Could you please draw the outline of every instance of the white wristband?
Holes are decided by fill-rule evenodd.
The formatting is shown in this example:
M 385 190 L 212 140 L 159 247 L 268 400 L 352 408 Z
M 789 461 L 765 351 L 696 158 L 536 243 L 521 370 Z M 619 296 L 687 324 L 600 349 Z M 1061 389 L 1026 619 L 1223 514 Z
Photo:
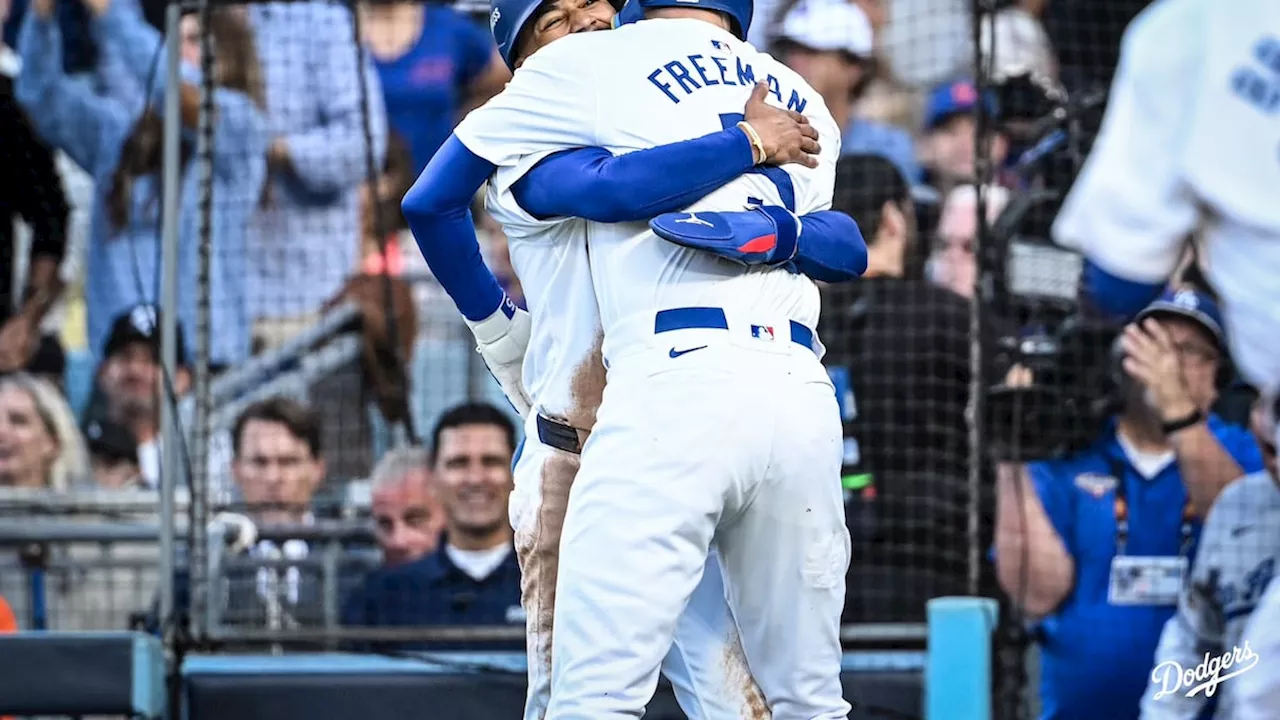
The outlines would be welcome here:
M 500 305 L 491 315 L 480 321 L 465 320 L 480 346 L 494 342 L 506 335 L 516 310 L 516 304 L 505 294 Z

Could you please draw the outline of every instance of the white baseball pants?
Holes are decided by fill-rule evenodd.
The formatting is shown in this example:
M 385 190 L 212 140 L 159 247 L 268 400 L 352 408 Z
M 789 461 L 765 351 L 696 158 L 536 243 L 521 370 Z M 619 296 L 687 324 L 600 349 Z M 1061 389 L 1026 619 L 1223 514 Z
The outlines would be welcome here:
M 841 430 L 834 390 L 813 352 L 782 339 L 766 342 L 721 330 L 670 331 L 621 357 L 612 357 L 602 404 L 570 495 L 561 542 L 556 601 L 551 697 L 547 717 L 553 720 L 608 720 L 641 717 L 655 689 L 660 666 L 676 634 L 680 618 L 700 582 L 709 548 L 718 547 L 727 594 L 752 674 L 762 690 L 774 720 L 823 720 L 847 717 L 850 710 L 841 689 L 839 628 L 850 549 L 839 481 Z
M 553 649 L 554 612 L 560 535 L 571 485 L 579 468 L 579 456 L 541 444 L 532 416 L 526 428 L 526 439 L 515 469 L 515 487 L 510 504 L 510 517 L 515 533 L 515 543 L 522 570 L 522 600 L 527 616 L 528 691 L 523 720 L 544 720 L 550 696 L 552 661 L 560 648 Z M 691 720 L 734 720 L 769 717 L 761 691 L 752 678 L 727 602 L 719 564 L 714 553 L 705 558 L 705 571 L 675 629 L 674 638 L 662 662 L 662 672 L 672 684 L 679 705 Z

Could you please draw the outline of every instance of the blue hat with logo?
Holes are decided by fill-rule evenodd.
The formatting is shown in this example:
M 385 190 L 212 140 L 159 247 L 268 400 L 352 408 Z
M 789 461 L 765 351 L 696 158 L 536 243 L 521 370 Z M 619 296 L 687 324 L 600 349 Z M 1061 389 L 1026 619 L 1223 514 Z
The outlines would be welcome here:
M 1138 313 L 1133 322 L 1141 322 L 1146 318 L 1161 315 L 1173 315 L 1185 318 L 1198 324 L 1213 338 L 1220 352 L 1227 353 L 1227 348 L 1224 324 L 1220 309 L 1214 299 L 1207 294 L 1190 288 L 1168 289 L 1155 301 Z
M 961 79 L 942 84 L 934 89 L 929 95 L 926 105 L 924 128 L 931 131 L 953 115 L 968 114 L 978 102 L 980 95 L 975 83 L 969 79 Z M 988 114 L 995 115 L 997 108 L 994 96 L 988 93 L 982 95 Z

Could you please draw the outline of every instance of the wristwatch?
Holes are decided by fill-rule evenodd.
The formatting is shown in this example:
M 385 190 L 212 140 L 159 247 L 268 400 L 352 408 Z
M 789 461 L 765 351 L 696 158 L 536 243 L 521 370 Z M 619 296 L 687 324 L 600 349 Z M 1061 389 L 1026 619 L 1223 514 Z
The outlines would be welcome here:
M 1204 415 L 1198 408 L 1186 416 L 1170 421 L 1162 422 L 1161 427 L 1163 433 L 1167 436 L 1196 425 L 1204 420 Z

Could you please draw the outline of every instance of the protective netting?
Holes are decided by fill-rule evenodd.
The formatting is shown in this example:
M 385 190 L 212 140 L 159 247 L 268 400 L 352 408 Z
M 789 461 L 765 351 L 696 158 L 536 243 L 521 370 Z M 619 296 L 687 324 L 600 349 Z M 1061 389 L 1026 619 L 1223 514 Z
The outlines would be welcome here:
M 12 6 L 4 37 L 24 64 L 0 110 L 19 109 L 35 140 L 11 168 L 43 151 L 61 181 L 36 180 L 43 217 L 17 206 L 30 195 L 4 185 L 0 209 L 21 215 L 12 255 L 12 291 L 1 293 L 4 327 L 30 309 L 60 356 L 41 343 L 18 363 L 0 347 L 0 371 L 25 368 L 58 384 L 47 408 L 29 384 L 14 387 L 54 417 L 63 449 L 84 446 L 83 457 L 0 502 L 0 521 L 33 526 L 6 529 L 0 589 L 24 626 L 90 630 L 134 624 L 163 632 L 183 649 L 213 640 L 232 648 L 514 649 L 523 639 L 517 592 L 484 596 L 460 581 L 437 606 L 388 620 L 366 612 L 369 571 L 437 553 L 455 495 L 432 499 L 416 482 L 437 468 L 435 425 L 460 403 L 486 400 L 513 417 L 473 350 L 473 338 L 424 264 L 397 203 L 458 118 L 502 87 L 507 75 L 487 33 L 488 4 L 289 2 L 187 5 L 175 23 L 176 76 L 169 73 L 164 3 L 132 0 L 51 4 L 29 0 Z M 1024 628 L 1034 579 L 997 577 L 999 503 L 1022 504 L 1027 495 L 998 497 L 998 470 L 1069 454 L 1104 430 L 1121 397 L 1122 369 L 1111 347 L 1119 327 L 1095 323 L 1076 303 L 1081 258 L 1050 244 L 1050 226 L 1100 127 L 1126 26 L 1149 3 L 1138 0 L 777 0 L 758 3 L 750 39 L 799 72 L 828 103 L 844 134 L 833 207 L 855 217 L 872 252 L 867 277 L 823 290 L 822 336 L 845 427 L 843 482 L 853 550 L 843 622 L 850 650 L 888 650 L 858 666 L 886 670 L 923 645 L 926 602 L 950 594 L 1000 598 L 993 691 L 997 718 L 1027 717 L 1036 712 L 1034 635 Z M 1202 548 L 1221 560 L 1192 579 L 1219 615 L 1187 615 L 1181 622 L 1231 626 L 1220 615 L 1256 601 L 1273 572 L 1272 537 L 1265 532 Z M 478 205 L 473 210 L 487 261 L 512 297 L 520 297 L 500 227 Z M 1247 428 L 1252 395 L 1225 369 L 1213 382 L 1222 421 Z M 175 468 L 177 545 L 171 558 L 158 550 L 158 490 L 166 467 Z M 1220 523 L 1274 528 L 1279 522 L 1240 490 L 1214 509 Z M 175 367 L 161 369 L 157 329 L 172 311 L 180 328 Z M 397 581 L 378 590 L 399 605 L 425 607 L 422 587 Z M 184 440 L 178 448 L 160 447 L 161 409 L 169 407 Z M 1082 493 L 1107 492 L 1103 472 L 1063 476 Z M 172 223 L 174 293 L 165 292 L 165 209 Z M 162 577 L 176 578 L 169 614 L 154 601 Z M 176 110 L 177 152 L 165 156 L 165 119 Z M 875 698 L 866 703 L 911 717 L 919 707 Z M 39 281 L 48 265 L 62 268 L 62 284 Z M 1203 286 L 1193 258 L 1180 280 Z M 62 95 L 22 91 L 37 79 Z M 57 304 L 42 293 L 65 284 Z

